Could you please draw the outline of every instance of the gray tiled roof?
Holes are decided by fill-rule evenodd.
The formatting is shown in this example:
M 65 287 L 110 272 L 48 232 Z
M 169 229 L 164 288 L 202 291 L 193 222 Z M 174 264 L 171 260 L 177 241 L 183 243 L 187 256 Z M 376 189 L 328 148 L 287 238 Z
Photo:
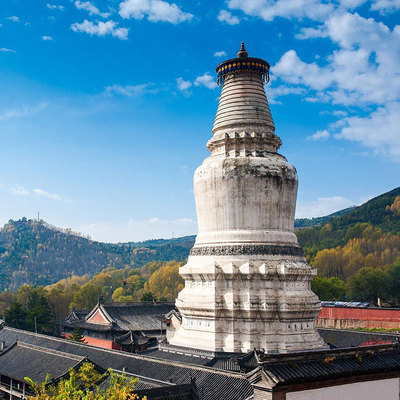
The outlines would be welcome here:
M 157 304 L 149 303 L 107 303 L 101 305 L 118 326 L 121 330 L 144 331 L 154 331 L 167 328 L 163 322 L 167 313 L 171 311 L 174 307 L 174 303 L 155 303 Z
M 7 348 L 4 352 L 0 353 L 0 374 L 17 380 L 23 382 L 25 377 L 28 377 L 35 381 L 41 382 L 45 380 L 47 374 L 50 374 L 50 378 L 56 379 L 68 373 L 70 368 L 74 368 L 81 364 L 86 358 L 81 355 L 75 355 L 40 347 L 25 343 L 18 342 Z
M 398 345 L 378 345 L 374 346 L 356 348 L 323 350 L 286 354 L 260 356 L 264 373 L 277 385 L 283 385 L 337 379 L 343 377 L 375 374 L 380 373 L 386 373 L 394 371 L 400 372 L 400 350 Z
M 392 343 L 397 343 L 400 339 L 400 335 L 393 333 L 393 334 L 382 332 L 370 332 L 349 330 L 329 329 L 323 328 L 319 328 L 318 331 L 321 336 L 326 343 L 332 344 L 337 347 L 341 348 L 354 347 L 362 346 L 367 344 Z
M 207 367 L 157 359 L 151 357 L 117 351 L 98 348 L 61 339 L 5 327 L 0 332 L 0 341 L 5 341 L 8 347 L 17 340 L 78 356 L 86 357 L 100 367 L 105 369 L 112 368 L 119 371 L 125 370 L 134 375 L 165 381 L 170 381 L 177 384 L 190 384 L 191 378 L 195 378 L 197 387 L 202 396 L 203 400 L 244 400 L 251 396 L 253 392 L 252 386 L 243 374 L 221 371 Z

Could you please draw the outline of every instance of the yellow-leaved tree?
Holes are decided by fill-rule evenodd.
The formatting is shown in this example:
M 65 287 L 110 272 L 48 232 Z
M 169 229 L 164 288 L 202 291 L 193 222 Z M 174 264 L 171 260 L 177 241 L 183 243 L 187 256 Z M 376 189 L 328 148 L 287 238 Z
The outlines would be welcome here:
M 134 389 L 138 379 L 130 378 L 129 380 L 124 374 L 120 375 L 116 374 L 111 370 L 104 374 L 99 373 L 95 368 L 95 366 L 89 362 L 84 362 L 78 371 L 71 369 L 69 374 L 69 378 L 60 380 L 54 385 L 50 384 L 50 377 L 48 374 L 44 382 L 38 383 L 29 378 L 24 378 L 28 383 L 33 394 L 27 400 L 122 400 L 139 400 L 139 396 L 134 393 Z M 109 385 L 105 390 L 101 390 L 98 385 L 109 377 Z M 140 400 L 146 400 L 145 397 Z

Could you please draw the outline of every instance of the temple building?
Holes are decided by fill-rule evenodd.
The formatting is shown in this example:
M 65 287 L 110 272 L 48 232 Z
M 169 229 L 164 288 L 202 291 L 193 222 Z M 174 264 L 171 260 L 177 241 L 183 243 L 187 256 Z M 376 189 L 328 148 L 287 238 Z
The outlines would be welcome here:
M 174 308 L 174 304 L 166 302 L 156 303 L 151 302 L 105 303 L 101 297 L 98 302 L 90 312 L 81 312 L 73 310 L 66 319 L 58 323 L 62 336 L 68 338 L 73 335 L 74 329 L 79 328 L 85 343 L 95 346 L 132 352 L 142 351 L 157 344 L 158 340 L 166 334 L 166 330 L 165 315 Z
M 213 134 L 207 145 L 210 155 L 196 171 L 194 177 L 194 189 L 198 222 L 198 234 L 186 265 L 179 270 L 186 283 L 176 302 L 181 318 L 171 321 L 177 332 L 169 332 L 169 341 L 172 345 L 227 352 L 246 352 L 254 348 L 262 348 L 269 353 L 321 348 L 325 345 L 316 330 L 315 323 L 320 307 L 319 298 L 311 291 L 310 282 L 317 273 L 308 264 L 294 232 L 294 221 L 298 182 L 296 170 L 278 151 L 282 141 L 275 133 L 275 129 L 264 88 L 269 79 L 269 64 L 261 59 L 249 57 L 243 43 L 237 57 L 221 63 L 217 68 L 218 82 L 222 89 L 213 128 Z

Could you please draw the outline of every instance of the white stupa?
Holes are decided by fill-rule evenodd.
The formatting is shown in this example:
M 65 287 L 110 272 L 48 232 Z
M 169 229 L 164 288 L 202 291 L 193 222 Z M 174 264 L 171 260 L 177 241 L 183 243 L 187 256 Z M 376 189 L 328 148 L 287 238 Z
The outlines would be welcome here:
M 176 304 L 181 316 L 181 323 L 170 340 L 171 345 L 214 351 L 246 352 L 254 348 L 263 348 L 267 352 L 282 352 L 318 348 L 324 345 L 315 328 L 315 321 L 320 308 L 319 300 L 310 288 L 310 283 L 316 273 L 308 264 L 294 234 L 294 220 L 298 180 L 295 168 L 277 151 L 282 143 L 276 133 L 263 85 L 269 79 L 269 64 L 261 59 L 249 58 L 243 44 L 237 58 L 223 62 L 217 67 L 218 81 L 222 88 L 212 136 L 207 145 L 211 154 L 195 172 L 194 185 L 198 222 L 198 235 L 186 265 L 179 270 L 185 281 L 185 287 L 179 294 Z

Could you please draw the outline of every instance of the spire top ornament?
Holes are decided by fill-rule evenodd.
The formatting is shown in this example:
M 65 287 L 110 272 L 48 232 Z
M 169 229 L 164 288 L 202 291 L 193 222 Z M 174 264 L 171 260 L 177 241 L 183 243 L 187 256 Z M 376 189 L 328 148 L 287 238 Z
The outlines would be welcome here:
M 247 58 L 248 56 L 248 54 L 245 49 L 244 43 L 242 40 L 241 45 L 241 47 L 239 52 L 237 53 L 237 57 L 240 58 Z

